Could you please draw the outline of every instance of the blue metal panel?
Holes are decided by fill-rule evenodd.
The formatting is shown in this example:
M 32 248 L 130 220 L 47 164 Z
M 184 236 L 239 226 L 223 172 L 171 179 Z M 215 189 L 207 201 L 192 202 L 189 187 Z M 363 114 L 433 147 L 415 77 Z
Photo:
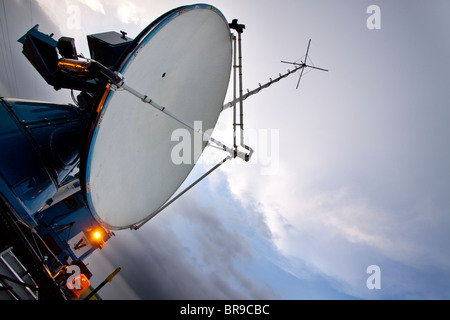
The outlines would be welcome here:
M 40 24 L 37 24 L 27 32 L 27 34 L 18 39 L 18 42 L 24 44 L 26 40 L 26 36 L 28 34 L 32 35 L 32 36 L 46 44 L 52 47 L 56 48 L 58 42 L 49 36 L 45 35 L 38 31 L 39 25 Z
M 36 212 L 56 191 L 56 186 L 49 173 L 46 169 L 40 156 L 32 142 L 23 130 L 20 129 L 20 125 L 14 117 L 10 110 L 4 103 L 0 102 L 0 175 L 12 193 L 8 196 L 16 195 L 17 199 L 7 199 L 11 203 L 14 201 L 20 201 L 24 206 L 30 215 Z
M 84 146 L 87 126 L 87 118 L 72 105 L 59 104 L 11 99 L 0 99 L 0 175 L 11 190 L 24 205 L 30 215 L 36 213 L 55 193 L 59 185 L 75 167 L 79 161 L 80 150 Z
M 26 100 L 12 99 L 4 99 L 10 106 L 17 118 L 22 124 L 29 125 L 36 123 L 48 123 L 54 121 L 61 120 L 61 121 L 73 119 L 79 119 L 81 116 L 79 111 L 73 106 L 66 104 L 59 104 L 55 103 Z
M 49 171 L 59 185 L 78 162 L 80 147 L 84 144 L 86 132 L 86 117 L 78 111 L 75 107 L 70 105 L 50 103 L 8 99 L 8 103 L 21 124 L 27 131 L 37 145 L 41 153 Z
M 37 223 L 31 215 L 28 209 L 24 204 L 11 190 L 9 186 L 0 175 L 0 201 L 2 201 L 15 210 L 10 210 L 17 220 L 20 220 L 24 222 L 31 228 L 35 228 L 37 225 Z
M 50 235 L 62 250 L 58 257 L 63 262 L 68 256 L 75 261 L 77 257 L 68 244 L 68 240 L 81 232 L 85 232 L 90 229 L 103 228 L 95 219 L 87 207 L 81 192 L 77 192 L 63 201 L 56 204 L 38 213 L 35 217 L 38 221 L 39 227 L 36 229 L 41 236 Z M 93 247 L 78 258 L 83 260 L 98 248 Z M 109 234 L 105 234 L 103 239 L 105 242 L 110 238 Z

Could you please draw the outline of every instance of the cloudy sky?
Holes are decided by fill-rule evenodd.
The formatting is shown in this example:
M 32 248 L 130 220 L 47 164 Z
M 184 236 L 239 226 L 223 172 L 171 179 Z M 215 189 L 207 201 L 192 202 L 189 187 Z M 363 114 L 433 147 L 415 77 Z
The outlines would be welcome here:
M 230 21 L 236 18 L 247 26 L 243 35 L 244 87 L 251 89 L 288 70 L 279 60 L 297 61 L 304 55 L 308 41 L 312 39 L 309 62 L 330 70 L 305 72 L 299 90 L 295 90 L 298 77 L 293 75 L 245 101 L 245 120 L 249 143 L 257 150 L 250 164 L 235 160 L 225 165 L 138 231 L 122 230 L 87 261 L 94 274 L 93 285 L 98 284 L 118 266 L 123 270 L 100 294 L 109 299 L 450 299 L 450 255 L 448 251 L 450 218 L 450 80 L 450 23 L 447 17 L 450 7 L 447 0 L 420 1 L 280 0 L 210 0 Z M 98 0 L 1 0 L 0 4 L 1 52 L 0 96 L 71 102 L 69 92 L 56 92 L 45 83 L 24 57 L 16 40 L 38 22 L 43 33 L 74 37 L 79 53 L 89 56 L 85 35 L 99 32 L 125 30 L 131 38 L 160 15 L 190 1 Z M 231 109 L 222 113 L 214 134 L 225 142 L 231 141 Z M 188 180 L 193 180 L 211 166 L 220 150 L 207 150 Z M 369 290 L 367 268 L 372 265 L 380 267 L 381 288 Z M 371 15 L 366 9 L 375 4 L 380 10 L 380 29 L 370 29 Z

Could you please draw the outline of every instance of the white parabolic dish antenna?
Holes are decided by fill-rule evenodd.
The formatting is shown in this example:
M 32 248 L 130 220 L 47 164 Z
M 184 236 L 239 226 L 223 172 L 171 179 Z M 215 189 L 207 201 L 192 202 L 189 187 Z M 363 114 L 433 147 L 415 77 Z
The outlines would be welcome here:
M 87 159 L 85 176 L 88 205 L 97 220 L 111 229 L 122 229 L 131 227 L 143 221 L 170 199 L 190 173 L 195 163 L 176 165 L 171 158 L 172 150 L 176 142 L 171 141 L 171 135 L 181 124 L 126 91 L 120 90 L 114 91 L 108 89 L 99 107 L 100 111 L 92 134 Z M 232 47 L 229 26 L 223 15 L 214 7 L 202 4 L 182 7 L 172 11 L 156 24 L 141 41 L 132 54 L 124 62 L 120 71 L 127 85 L 146 95 L 180 117 L 191 123 L 202 121 L 203 130 L 214 128 L 220 114 L 229 83 L 232 59 Z

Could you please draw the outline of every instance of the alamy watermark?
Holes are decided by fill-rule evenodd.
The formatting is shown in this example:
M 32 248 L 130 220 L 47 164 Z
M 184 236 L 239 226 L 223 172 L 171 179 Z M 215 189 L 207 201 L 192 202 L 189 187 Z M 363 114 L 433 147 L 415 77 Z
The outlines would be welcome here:
M 375 5 L 371 5 L 367 8 L 366 13 L 371 15 L 367 18 L 366 25 L 369 30 L 377 30 L 381 29 L 381 10 L 379 6 Z
M 244 164 L 259 165 L 261 175 L 273 175 L 277 173 L 279 169 L 280 146 L 280 134 L 278 129 L 252 129 L 250 128 L 245 130 L 245 144 L 251 146 L 255 151 L 249 161 Z M 213 129 L 203 130 L 202 125 L 202 121 L 194 121 L 194 128 L 195 132 L 190 129 L 184 128 L 179 128 L 174 130 L 171 135 L 171 141 L 176 142 L 171 151 L 171 160 L 174 165 L 202 163 L 209 165 L 215 164 L 209 162 L 206 158 L 200 157 L 203 151 L 203 147 L 207 141 L 199 132 L 203 132 L 210 136 L 212 135 Z M 240 152 L 246 149 L 239 147 Z M 218 161 L 214 159 L 212 161 Z
M 79 6 L 71 4 L 67 6 L 67 18 L 66 25 L 68 29 L 73 30 L 77 30 L 81 29 L 81 10 Z
M 369 265 L 366 270 L 367 274 L 370 274 L 366 281 L 366 285 L 369 290 L 377 289 L 377 290 L 381 289 L 381 270 L 379 266 L 377 265 Z
M 69 289 L 74 290 L 80 290 L 81 288 L 81 280 L 80 275 L 81 277 L 81 271 L 79 266 L 75 265 L 70 265 L 67 267 L 66 274 L 67 274 L 71 275 L 67 278 L 66 283 L 66 285 Z

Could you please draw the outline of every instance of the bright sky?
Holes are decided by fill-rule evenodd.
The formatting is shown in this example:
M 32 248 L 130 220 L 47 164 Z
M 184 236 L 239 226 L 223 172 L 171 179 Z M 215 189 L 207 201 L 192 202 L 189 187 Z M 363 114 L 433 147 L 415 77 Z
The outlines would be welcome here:
M 245 119 L 251 145 L 257 149 L 254 160 L 247 164 L 235 160 L 225 165 L 138 231 L 121 230 L 103 249 L 89 258 L 89 267 L 94 273 L 93 282 L 98 284 L 118 266 L 123 270 L 100 294 L 107 299 L 399 299 L 450 299 L 450 256 L 448 252 L 450 217 L 450 126 L 449 89 L 450 23 L 446 17 L 450 4 L 447 0 L 421 1 L 279 0 L 210 0 L 229 20 L 236 19 L 247 26 L 243 34 L 244 87 L 251 89 L 288 70 L 279 60 L 299 60 L 311 38 L 310 61 L 330 72 L 312 71 L 304 75 L 299 90 L 295 90 L 298 77 L 294 75 L 245 101 Z M 125 30 L 132 39 L 149 23 L 165 12 L 188 3 L 180 1 L 70 0 L 0 1 L 1 55 L 0 96 L 71 102 L 69 92 L 54 92 L 29 64 L 16 40 L 38 22 L 41 32 L 76 38 L 77 51 L 89 57 L 85 36 L 92 33 Z M 231 141 L 231 109 L 221 115 L 215 133 L 222 140 Z M 207 150 L 202 164 L 195 168 L 188 180 L 192 180 L 209 168 L 217 150 Z M 369 289 L 367 267 L 379 266 L 381 289 Z M 379 29 L 368 29 L 374 13 L 366 9 L 375 4 L 380 10 Z

